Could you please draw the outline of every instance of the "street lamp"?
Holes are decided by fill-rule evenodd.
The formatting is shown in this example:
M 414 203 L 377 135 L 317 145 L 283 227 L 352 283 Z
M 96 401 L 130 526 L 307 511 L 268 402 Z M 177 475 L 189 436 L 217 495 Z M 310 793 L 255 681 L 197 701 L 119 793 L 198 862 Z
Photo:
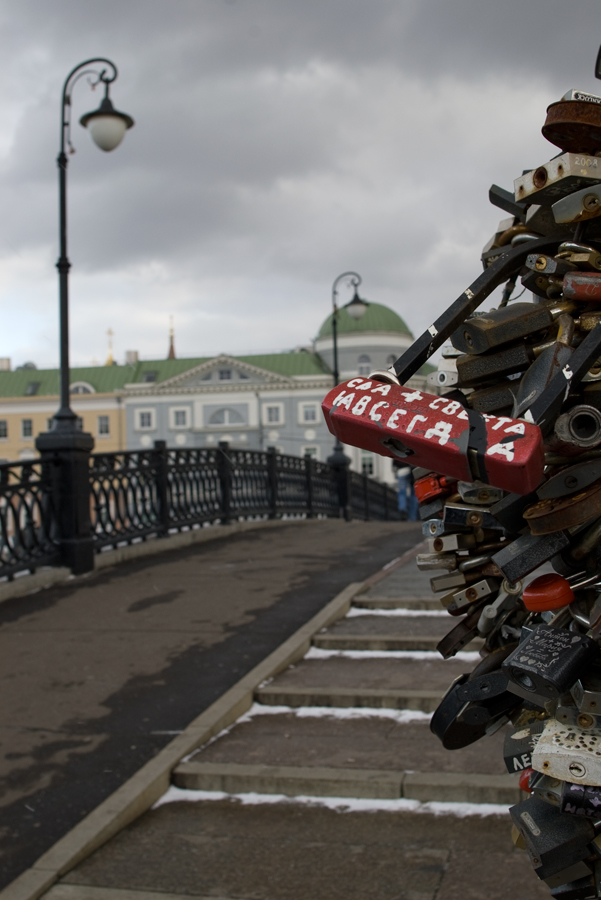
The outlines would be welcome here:
M 354 288 L 354 294 L 351 300 L 344 307 L 352 318 L 356 320 L 360 319 L 365 312 L 369 304 L 360 298 L 357 291 L 358 286 L 363 282 L 361 276 L 357 273 L 350 271 L 338 276 L 333 283 L 332 294 L 333 313 L 332 318 L 333 354 L 333 365 L 334 387 L 338 384 L 339 380 L 338 357 L 337 334 L 338 306 L 337 307 L 338 284 L 345 279 L 348 279 L 348 285 Z
M 116 148 L 122 140 L 127 130 L 135 123 L 129 115 L 115 110 L 109 97 L 109 86 L 117 77 L 117 68 L 109 59 L 95 58 L 81 63 L 72 70 L 65 81 L 62 94 L 60 151 L 57 160 L 59 172 L 59 231 L 60 253 L 57 265 L 59 273 L 60 362 L 60 406 L 53 420 L 52 431 L 74 432 L 77 418 L 70 407 L 69 385 L 70 379 L 69 354 L 68 291 L 68 278 L 71 265 L 67 256 L 67 172 L 68 158 L 65 151 L 66 145 L 74 153 L 70 138 L 71 126 L 71 96 L 74 85 L 82 76 L 91 75 L 97 79 L 91 82 L 92 88 L 101 83 L 105 87 L 105 95 L 98 109 L 81 117 L 80 124 L 88 128 L 95 143 L 106 152 Z M 98 64 L 105 64 L 110 67 L 110 73 L 104 67 L 99 72 L 87 67 Z
M 97 146 L 106 151 L 114 149 L 134 123 L 130 116 L 114 109 L 109 97 L 109 86 L 117 77 L 117 68 L 109 59 L 93 58 L 78 65 L 69 74 L 63 86 L 61 109 L 61 129 L 60 150 L 57 160 L 59 172 L 59 232 L 60 254 L 56 265 L 59 273 L 60 367 L 60 406 L 53 418 L 51 430 L 37 436 L 36 445 L 42 459 L 42 469 L 48 488 L 48 502 L 53 509 L 55 528 L 52 541 L 57 545 L 62 564 L 70 567 L 75 575 L 94 569 L 94 550 L 91 521 L 90 456 L 94 443 L 92 435 L 77 430 L 77 417 L 70 407 L 69 329 L 68 324 L 68 279 L 70 264 L 67 254 L 67 216 L 66 181 L 68 160 L 65 148 L 73 152 L 70 138 L 71 126 L 71 95 L 76 82 L 85 75 L 91 76 L 90 86 L 104 85 L 105 95 L 98 109 L 83 116 L 79 122 L 88 129 Z
M 363 282 L 361 277 L 357 272 L 349 271 L 338 276 L 333 283 L 332 292 L 332 303 L 333 307 L 332 322 L 333 352 L 333 369 L 334 387 L 338 384 L 339 378 L 337 332 L 339 311 L 337 306 L 338 286 L 341 281 L 348 278 L 347 285 L 354 288 L 353 298 L 343 307 L 355 321 L 360 319 L 366 311 L 369 304 L 358 295 L 357 288 Z M 337 437 L 333 453 L 328 459 L 329 463 L 336 466 L 344 465 L 349 462 Z

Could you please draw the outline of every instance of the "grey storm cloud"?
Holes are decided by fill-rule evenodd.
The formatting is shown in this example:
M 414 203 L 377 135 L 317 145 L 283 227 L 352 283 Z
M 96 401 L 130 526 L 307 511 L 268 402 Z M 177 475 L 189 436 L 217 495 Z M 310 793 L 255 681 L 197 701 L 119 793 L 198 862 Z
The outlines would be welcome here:
M 538 164 L 556 153 L 539 134 L 546 106 L 570 87 L 596 90 L 593 67 L 601 34 L 599 1 L 511 0 L 489 5 L 479 0 L 165 0 L 52 0 L 0 0 L 0 102 L 5 128 L 0 138 L 0 293 L 9 326 L 0 343 L 0 355 L 56 364 L 56 154 L 58 146 L 60 88 L 69 68 L 90 56 L 109 56 L 120 69 L 111 93 L 115 105 L 132 115 L 137 123 L 114 154 L 101 154 L 77 122 L 82 113 L 97 106 L 100 96 L 81 81 L 73 93 L 73 141 L 76 150 L 69 167 L 69 250 L 73 265 L 72 357 L 81 363 L 102 355 L 106 328 L 116 331 L 116 352 L 135 345 L 144 357 L 164 353 L 168 314 L 175 314 L 179 354 L 252 351 L 307 343 L 329 311 L 331 282 L 345 268 L 359 269 L 368 298 L 392 305 L 417 333 L 479 273 L 478 251 L 503 214 L 488 207 L 487 188 L 493 180 L 508 187 L 523 168 Z

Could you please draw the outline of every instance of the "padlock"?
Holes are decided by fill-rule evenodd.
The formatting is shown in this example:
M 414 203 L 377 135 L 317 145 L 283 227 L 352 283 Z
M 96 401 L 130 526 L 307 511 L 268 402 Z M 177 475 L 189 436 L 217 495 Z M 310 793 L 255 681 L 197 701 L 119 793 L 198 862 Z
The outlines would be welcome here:
M 567 455 L 571 452 L 578 452 L 595 448 L 601 443 L 601 412 L 596 407 L 583 404 L 577 404 L 557 418 L 554 427 L 554 438 L 549 442 L 549 446 Z
M 522 592 L 522 583 L 511 584 L 504 579 L 497 595 L 494 601 L 483 608 L 478 623 L 478 631 L 484 637 L 490 634 L 494 627 L 499 615 L 514 609 L 517 606 L 519 598 Z
M 457 358 L 457 370 L 460 386 L 465 387 L 474 386 L 491 379 L 523 372 L 528 369 L 534 358 L 533 348 L 523 343 L 519 343 L 485 355 L 463 355 Z
M 473 638 L 477 637 L 477 623 L 479 618 L 482 601 L 473 604 L 476 608 L 470 611 L 463 620 L 458 623 L 438 644 L 436 649 L 444 659 L 449 659 L 464 648 Z
M 583 729 L 577 725 L 568 725 L 549 718 L 532 753 L 532 768 L 552 777 L 578 784 L 594 786 L 601 784 L 601 729 L 594 728 Z
M 431 590 L 435 593 L 442 591 L 447 591 L 456 590 L 463 587 L 467 583 L 468 579 L 464 573 L 457 571 L 452 572 L 435 576 L 430 579 Z
M 529 583 L 522 593 L 522 598 L 524 605 L 529 611 L 536 612 L 555 610 L 571 604 L 576 597 L 568 581 L 558 574 L 550 573 L 540 576 Z
M 469 609 L 473 608 L 473 604 L 484 600 L 497 591 L 499 585 L 498 581 L 490 578 L 486 578 L 476 582 L 465 589 L 455 592 L 452 600 L 447 606 L 447 611 L 452 615 L 460 615 Z
M 431 539 L 428 543 L 430 552 L 447 552 L 473 549 L 476 545 L 476 539 L 474 533 L 464 534 L 459 532 L 454 534 L 442 535 Z
M 529 780 L 529 793 L 535 798 L 542 800 L 552 805 L 561 809 L 561 799 L 563 782 L 545 775 L 529 770 L 533 773 Z
M 531 758 L 533 750 L 545 726 L 545 721 L 534 720 L 517 730 L 508 729 L 505 734 L 503 753 L 504 762 L 509 773 L 522 772 L 528 770 L 532 771 L 531 766 Z
M 457 556 L 452 553 L 440 553 L 436 552 L 432 553 L 419 553 L 416 558 L 416 562 L 417 568 L 421 571 L 442 570 L 453 571 L 457 569 Z
M 516 705 L 517 698 L 511 696 L 503 687 L 504 682 L 497 677 L 499 673 L 493 675 L 477 677 L 472 687 L 467 675 L 460 676 L 451 686 L 432 717 L 429 728 L 441 741 L 447 750 L 460 749 L 473 743 L 491 731 L 491 724 L 498 720 L 505 720 L 506 713 L 511 711 Z M 473 695 L 474 699 L 465 699 Z M 491 690 L 486 690 L 487 685 Z
M 439 497 L 424 503 L 420 503 L 418 509 L 418 514 L 421 521 L 430 520 L 435 517 L 439 517 L 442 515 L 444 508 L 444 500 Z
M 563 278 L 563 293 L 566 298 L 577 301 L 597 303 L 601 302 L 601 273 L 591 272 L 585 272 L 574 271 L 565 274 Z
M 601 671 L 596 667 L 591 667 L 586 673 L 582 675 L 572 687 L 571 692 L 575 702 L 581 714 L 588 715 L 597 716 L 601 715 Z
M 535 295 L 545 299 L 549 298 L 548 292 L 551 285 L 550 277 L 533 270 L 529 270 L 521 277 L 521 282 L 525 290 L 530 291 Z
M 559 498 L 586 488 L 594 482 L 601 478 L 601 458 L 578 463 L 562 469 L 542 484 L 537 491 L 538 500 Z
M 540 500 L 524 511 L 524 517 L 533 535 L 542 535 L 554 533 L 561 528 L 573 528 L 601 515 L 601 479 L 578 492 L 564 497 Z
M 588 818 L 563 815 L 557 807 L 537 798 L 531 796 L 508 810 L 513 822 L 524 838 L 534 870 L 539 878 L 546 879 L 568 869 L 591 855 L 589 845 L 596 835 L 592 822 Z
M 555 221 L 559 224 L 584 221 L 601 215 L 601 187 L 597 185 L 590 185 L 573 192 L 552 204 L 552 211 Z
M 579 269 L 595 271 L 601 270 L 601 254 L 592 248 L 578 252 L 572 252 L 568 258 L 570 262 L 578 266 Z
M 392 457 L 410 460 L 412 464 L 428 467 L 450 478 L 465 481 L 479 480 L 505 490 L 526 493 L 536 488 L 542 481 L 544 461 L 541 436 L 537 428 L 508 417 L 484 416 L 472 410 L 466 410 L 457 402 L 392 385 L 358 377 L 338 386 L 327 395 L 322 406 L 329 429 L 343 443 Z
M 479 528 L 498 530 L 503 527 L 492 513 L 492 511 L 484 507 L 471 504 L 463 504 L 447 502 L 444 506 L 443 515 L 443 521 L 448 528 L 462 527 Z
M 434 474 L 430 474 L 423 477 L 414 480 L 414 489 L 415 495 L 419 503 L 425 503 L 436 498 L 447 496 L 451 493 L 456 482 L 443 476 L 438 476 Z
M 576 265 L 567 259 L 563 259 L 542 254 L 532 254 L 527 257 L 525 264 L 526 268 L 540 275 L 549 276 L 563 276 L 567 273 L 576 269 Z
M 558 531 L 552 534 L 537 536 L 530 534 L 522 534 L 507 546 L 493 555 L 492 560 L 499 568 L 507 580 L 511 583 L 519 581 L 566 548 L 570 546 L 570 534 L 565 531 Z
M 582 148 L 578 148 L 576 153 L 566 152 L 554 158 L 535 169 L 527 172 L 514 180 L 514 193 L 516 202 L 528 202 L 544 205 L 553 203 L 561 198 L 578 190 L 601 182 L 601 170 L 595 156 L 580 155 Z M 550 123 L 548 110 L 548 120 L 543 129 L 544 136 L 557 133 L 557 126 Z M 567 103 L 560 101 L 548 107 L 556 114 L 559 109 L 564 110 Z M 553 143 L 557 142 L 548 137 Z
M 556 699 L 569 690 L 582 675 L 585 670 L 599 655 L 599 645 L 589 637 L 545 624 L 540 624 L 535 627 L 531 635 L 523 641 L 503 663 L 502 668 L 509 678 L 509 690 L 516 686 L 523 691 L 535 693 L 548 699 Z
M 523 770 L 519 775 L 518 780 L 520 789 L 526 793 L 532 793 L 532 788 L 530 783 L 532 775 L 538 775 L 530 768 Z M 525 841 L 520 849 L 526 849 Z M 516 828 L 512 825 L 512 829 Z
M 551 310 L 543 304 L 523 302 L 512 304 L 466 320 L 451 336 L 452 345 L 464 354 L 481 354 L 500 346 L 543 330 L 552 324 L 553 318 Z
M 562 786 L 560 804 L 560 808 L 561 812 L 570 814 L 583 816 L 595 820 L 601 819 L 601 787 L 567 782 L 561 782 Z
M 476 481 L 474 482 L 457 482 L 457 489 L 463 503 L 480 506 L 490 506 L 502 499 L 503 493 L 501 489 Z
M 478 390 L 473 391 L 469 396 L 469 406 L 476 411 L 483 413 L 495 413 L 499 414 L 511 411 L 516 395 L 518 391 L 520 382 L 506 379 L 497 384 Z

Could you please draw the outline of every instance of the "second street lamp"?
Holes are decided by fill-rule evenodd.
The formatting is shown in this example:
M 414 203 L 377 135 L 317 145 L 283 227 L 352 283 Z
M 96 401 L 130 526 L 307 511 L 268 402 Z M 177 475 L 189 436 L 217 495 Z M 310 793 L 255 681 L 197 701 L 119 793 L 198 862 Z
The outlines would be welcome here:
M 60 149 L 57 161 L 59 172 L 59 236 L 60 254 L 57 263 L 59 274 L 60 387 L 60 406 L 53 418 L 52 429 L 37 436 L 36 447 L 41 455 L 45 471 L 52 484 L 52 497 L 57 523 L 57 533 L 54 538 L 59 547 L 62 563 L 70 567 L 76 575 L 94 568 L 90 516 L 89 456 L 94 445 L 93 436 L 77 430 L 77 418 L 70 406 L 69 323 L 69 276 L 70 264 L 67 254 L 67 149 L 73 152 L 71 141 L 71 100 L 73 88 L 79 79 L 87 75 L 92 76 L 91 87 L 102 84 L 105 90 L 105 95 L 98 109 L 83 116 L 80 121 L 83 126 L 88 128 L 95 143 L 103 150 L 109 151 L 118 146 L 126 132 L 134 123 L 130 116 L 114 109 L 109 97 L 109 88 L 118 76 L 117 68 L 110 60 L 103 58 L 92 58 L 78 65 L 67 76 L 62 90 L 61 114 Z

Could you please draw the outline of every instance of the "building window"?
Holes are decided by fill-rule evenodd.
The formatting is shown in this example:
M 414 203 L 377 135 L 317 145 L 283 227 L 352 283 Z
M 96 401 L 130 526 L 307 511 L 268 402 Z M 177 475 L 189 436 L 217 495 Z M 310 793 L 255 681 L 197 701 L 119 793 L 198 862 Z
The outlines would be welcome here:
M 90 394 L 95 393 L 93 387 L 89 384 L 85 382 L 74 382 L 70 387 L 70 394 Z
M 22 427 L 22 438 L 31 438 L 33 435 L 33 424 L 32 419 L 22 419 L 21 423 Z
M 137 410 L 137 426 L 138 430 L 151 430 L 155 428 L 155 415 L 154 410 Z
M 375 468 L 374 465 L 374 454 L 368 451 L 361 451 L 361 470 L 362 474 L 370 476 L 374 475 Z
M 223 381 L 227 381 L 232 380 L 232 369 L 219 369 L 219 380 Z
M 25 396 L 32 396 L 36 395 L 38 390 L 40 386 L 40 382 L 34 382 L 32 381 L 27 384 L 25 391 Z
M 8 439 L 8 425 L 7 420 L 0 420 L 0 439 Z
M 367 355 L 364 354 L 358 357 L 358 374 L 365 376 L 370 374 L 371 368 L 371 358 Z
M 308 455 L 314 459 L 319 459 L 319 448 L 315 446 L 304 446 L 303 449 L 303 456 Z
M 318 415 L 317 404 L 312 403 L 310 404 L 301 404 L 301 422 L 304 424 L 315 424 L 318 420 Z
M 243 372 L 238 372 L 238 376 L 240 380 L 247 380 L 249 379 L 249 375 Z
M 98 436 L 107 436 L 110 434 L 109 417 L 108 415 L 98 415 Z
M 262 423 L 269 426 L 280 425 L 284 425 L 284 407 L 283 403 L 270 403 L 262 406 Z
M 244 418 L 237 410 L 229 408 L 226 408 L 215 411 L 209 418 L 209 425 L 221 425 L 244 424 Z
M 170 418 L 170 428 L 185 428 L 189 427 L 189 412 L 188 408 L 170 408 L 169 412 Z
M 149 370 L 144 372 L 142 376 L 142 383 L 153 383 L 157 381 L 158 372 L 153 370 Z
M 280 413 L 281 411 L 279 406 L 266 406 L 267 420 L 268 424 L 276 424 L 280 422 Z

